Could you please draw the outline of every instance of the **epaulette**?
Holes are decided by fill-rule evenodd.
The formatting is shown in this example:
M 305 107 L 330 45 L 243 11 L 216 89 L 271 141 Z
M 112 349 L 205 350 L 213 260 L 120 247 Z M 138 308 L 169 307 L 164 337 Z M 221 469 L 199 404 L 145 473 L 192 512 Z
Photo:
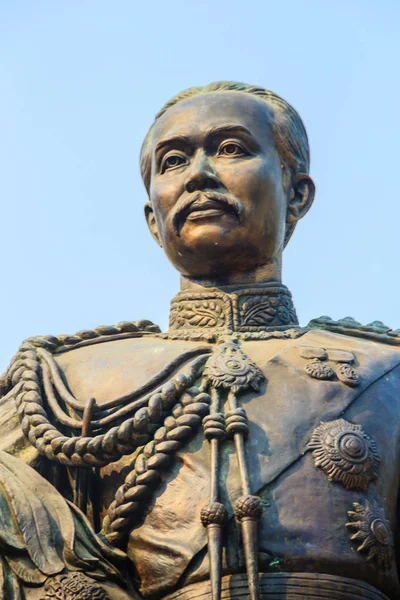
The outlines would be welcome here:
M 321 329 L 337 333 L 371 340 L 392 345 L 400 345 L 400 329 L 391 329 L 381 321 L 377 320 L 365 325 L 363 325 L 351 317 L 346 317 L 337 321 L 333 320 L 328 316 L 322 316 L 309 322 L 308 327 L 312 329 Z

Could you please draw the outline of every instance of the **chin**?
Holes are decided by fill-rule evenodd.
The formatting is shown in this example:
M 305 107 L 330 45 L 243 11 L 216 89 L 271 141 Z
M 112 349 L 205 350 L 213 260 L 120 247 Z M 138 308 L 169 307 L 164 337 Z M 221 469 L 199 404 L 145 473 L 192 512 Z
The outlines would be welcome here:
M 181 231 L 180 238 L 182 244 L 188 250 L 195 252 L 211 251 L 211 249 L 223 248 L 230 250 L 238 243 L 243 234 L 243 229 L 238 225 L 237 221 L 228 223 L 214 220 L 195 223 L 185 224 Z
M 180 243 L 175 246 L 173 254 L 168 254 L 168 258 L 179 272 L 185 276 L 198 278 L 203 277 L 227 276 L 232 272 L 251 269 L 258 265 L 260 261 L 259 253 L 253 248 L 251 249 L 244 247 L 243 241 L 233 238 L 226 233 L 222 236 L 220 230 L 212 227 L 205 227 L 200 235 L 190 236 L 190 240 L 180 239 Z

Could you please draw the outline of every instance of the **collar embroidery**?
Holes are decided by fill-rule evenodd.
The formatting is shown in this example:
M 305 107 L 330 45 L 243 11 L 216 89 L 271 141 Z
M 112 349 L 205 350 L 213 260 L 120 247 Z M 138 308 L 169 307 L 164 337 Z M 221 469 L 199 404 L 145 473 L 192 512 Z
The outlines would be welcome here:
M 242 289 L 232 293 L 227 293 L 215 288 L 199 291 L 181 292 L 172 300 L 170 315 L 170 335 L 177 333 L 211 332 L 216 333 L 229 331 L 241 333 L 252 332 L 268 332 L 284 330 L 298 326 L 298 321 L 291 294 L 287 287 L 280 284 L 265 284 L 255 287 Z

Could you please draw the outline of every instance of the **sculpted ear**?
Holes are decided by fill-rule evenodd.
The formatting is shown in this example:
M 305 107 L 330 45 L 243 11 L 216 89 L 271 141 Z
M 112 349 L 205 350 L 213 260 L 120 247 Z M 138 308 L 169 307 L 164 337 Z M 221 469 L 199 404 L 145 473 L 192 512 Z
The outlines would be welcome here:
M 144 207 L 145 217 L 151 234 L 154 239 L 161 248 L 162 246 L 160 241 L 159 234 L 157 224 L 155 218 L 153 207 L 151 202 L 147 202 Z
M 288 225 L 293 225 L 305 215 L 311 206 L 313 202 L 315 194 L 315 185 L 311 177 L 306 174 L 298 174 L 293 178 L 288 203 L 286 221 Z

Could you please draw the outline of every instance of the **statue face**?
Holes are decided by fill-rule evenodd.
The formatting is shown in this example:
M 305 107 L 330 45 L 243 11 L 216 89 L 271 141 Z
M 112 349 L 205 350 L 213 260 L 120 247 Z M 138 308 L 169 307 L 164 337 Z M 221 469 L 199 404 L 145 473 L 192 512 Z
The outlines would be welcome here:
M 283 169 L 270 127 L 272 114 L 265 102 L 249 94 L 238 92 L 218 92 L 197 96 L 180 102 L 168 110 L 155 124 L 152 140 L 152 163 L 150 197 L 155 219 L 148 215 L 148 221 L 153 233 L 157 236 L 169 259 L 182 274 L 194 277 L 209 277 L 249 270 L 275 260 L 283 248 L 289 192 L 283 188 Z

